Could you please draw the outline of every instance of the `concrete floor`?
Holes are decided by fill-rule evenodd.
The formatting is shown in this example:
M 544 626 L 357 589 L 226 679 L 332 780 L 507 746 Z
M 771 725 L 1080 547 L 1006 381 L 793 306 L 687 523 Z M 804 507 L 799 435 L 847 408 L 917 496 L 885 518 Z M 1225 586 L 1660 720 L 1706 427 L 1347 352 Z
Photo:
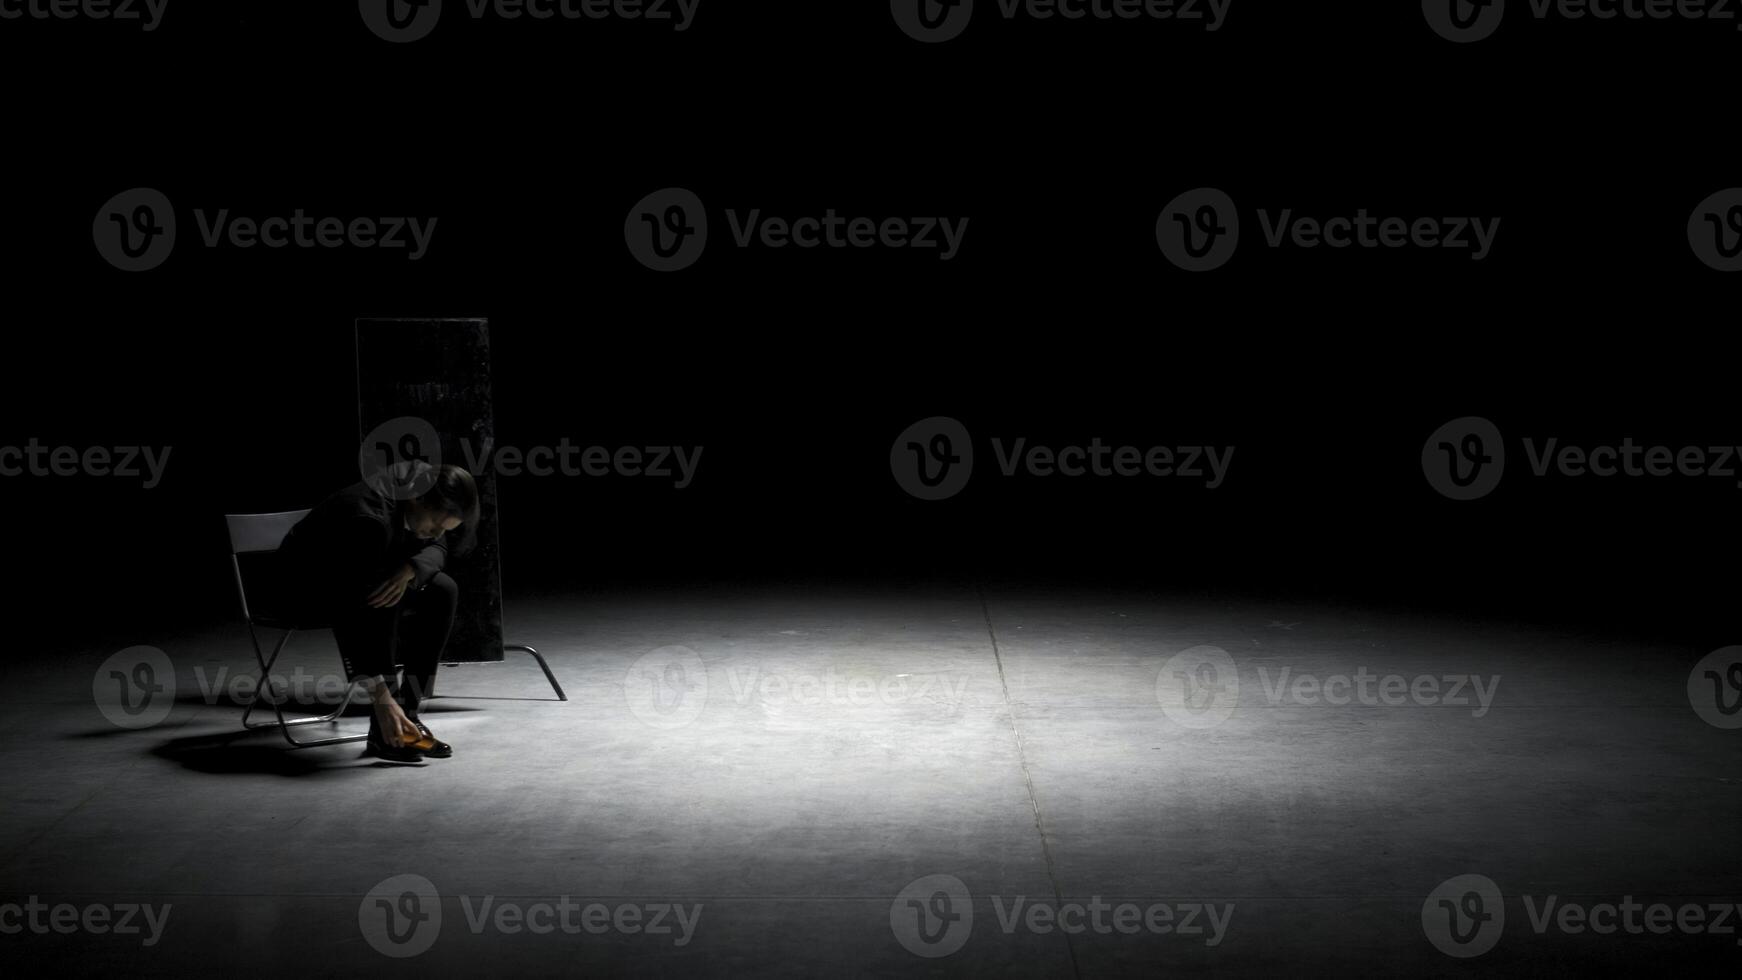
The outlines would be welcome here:
M 1621 966 L 1646 974 L 1736 966 L 1739 935 L 1535 933 L 1529 913 L 1551 894 L 1564 903 L 1742 901 L 1742 732 L 1707 725 L 1689 705 L 1688 672 L 1705 651 L 1586 635 L 1321 607 L 1130 594 L 1037 592 L 930 587 L 871 593 L 788 589 L 510 598 L 509 634 L 547 652 L 572 701 L 439 699 L 425 717 L 457 754 L 416 768 L 374 766 L 352 745 L 289 752 L 270 734 L 235 735 L 239 710 L 202 694 L 201 681 L 250 663 L 240 624 L 137 638 L 173 659 L 179 700 L 163 723 L 136 731 L 111 725 L 93 704 L 93 674 L 117 646 L 7 667 L 10 710 L 0 715 L 0 904 L 170 905 L 159 940 L 86 931 L 0 934 L 8 960 L 69 974 L 568 975 L 1099 975 L 1177 971 L 1246 975 L 1537 973 Z M 1314 704 L 1275 689 L 1282 668 L 1299 675 L 1498 676 L 1490 706 Z M 1495 947 L 1474 961 L 1443 955 L 1425 934 L 1422 909 L 1442 881 L 1485 874 L 1503 894 L 1505 920 Z M 1170 657 L 1206 644 L 1226 651 L 1239 675 L 1239 697 L 1219 724 L 1175 698 Z M 1016 902 L 1128 906 L 1136 934 L 1001 923 Z M 443 693 L 550 697 L 530 660 L 444 670 Z M 470 921 L 485 899 L 523 909 L 569 896 L 573 932 L 508 932 L 515 920 Z M 404 912 L 441 910 L 398 946 L 371 890 L 401 874 L 425 877 L 439 897 L 424 906 L 395 882 L 386 901 Z M 584 906 L 620 916 L 694 914 L 692 936 L 585 930 Z M 329 635 L 309 634 L 291 656 L 321 672 L 337 669 Z M 1192 915 L 1202 934 L 1142 930 L 1140 918 Z M 1216 945 L 1197 906 L 1229 907 Z

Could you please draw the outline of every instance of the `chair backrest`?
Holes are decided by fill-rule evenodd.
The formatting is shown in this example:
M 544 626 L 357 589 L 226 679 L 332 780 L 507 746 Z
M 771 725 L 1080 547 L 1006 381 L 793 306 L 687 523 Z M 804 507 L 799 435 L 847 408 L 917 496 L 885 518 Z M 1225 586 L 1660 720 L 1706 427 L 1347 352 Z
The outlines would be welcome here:
M 302 510 L 260 514 L 225 514 L 233 555 L 277 551 L 291 528 L 311 511 Z

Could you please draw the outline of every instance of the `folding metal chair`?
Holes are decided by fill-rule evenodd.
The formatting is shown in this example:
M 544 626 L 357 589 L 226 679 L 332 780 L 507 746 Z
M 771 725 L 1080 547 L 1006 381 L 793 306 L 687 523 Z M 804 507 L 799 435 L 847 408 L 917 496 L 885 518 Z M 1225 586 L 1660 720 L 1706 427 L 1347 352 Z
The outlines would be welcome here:
M 276 728 L 294 748 L 362 741 L 367 734 L 343 735 L 298 741 L 291 732 L 294 727 L 317 724 L 333 724 L 342 715 L 358 685 L 352 680 L 333 712 L 323 716 L 286 718 L 282 705 L 289 695 L 281 700 L 272 685 L 271 670 L 295 632 L 330 628 L 330 624 L 300 620 L 293 615 L 268 612 L 258 615 L 250 608 L 239 555 L 276 552 L 291 528 L 310 512 L 306 509 L 279 513 L 225 515 L 231 546 L 232 565 L 243 617 L 247 625 L 261 673 L 253 693 L 248 697 L 242 721 L 245 728 L 252 730 Z M 251 722 L 250 718 L 264 692 L 276 716 L 276 721 Z M 256 627 L 283 631 L 269 658 L 264 653 Z

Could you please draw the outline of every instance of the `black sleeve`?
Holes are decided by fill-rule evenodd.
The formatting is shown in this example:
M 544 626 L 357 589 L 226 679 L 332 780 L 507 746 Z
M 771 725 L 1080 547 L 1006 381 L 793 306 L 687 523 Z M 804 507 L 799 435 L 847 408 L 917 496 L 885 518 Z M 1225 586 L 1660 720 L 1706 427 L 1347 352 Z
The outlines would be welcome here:
M 448 546 L 445 535 L 437 538 L 408 560 L 414 571 L 414 588 L 422 588 L 438 572 L 445 567 L 448 550 Z
M 463 523 L 453 531 L 445 535 L 443 539 L 446 544 L 448 556 L 456 558 L 462 558 L 468 555 L 475 547 L 478 539 L 477 528 L 472 524 Z

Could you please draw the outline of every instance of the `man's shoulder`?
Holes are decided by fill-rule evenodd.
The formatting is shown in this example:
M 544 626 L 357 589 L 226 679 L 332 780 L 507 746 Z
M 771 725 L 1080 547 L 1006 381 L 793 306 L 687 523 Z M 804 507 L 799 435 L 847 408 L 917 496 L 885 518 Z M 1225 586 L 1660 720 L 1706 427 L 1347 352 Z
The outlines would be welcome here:
M 364 482 L 358 482 L 332 493 L 319 504 L 315 511 L 325 518 L 365 517 L 386 525 L 396 508 L 396 502 L 386 499 Z
M 365 484 L 358 483 L 333 492 L 321 500 L 287 535 L 280 550 L 292 554 L 337 547 L 361 547 L 363 540 L 390 539 L 392 532 L 391 518 L 396 509 L 396 503 L 381 496 Z

